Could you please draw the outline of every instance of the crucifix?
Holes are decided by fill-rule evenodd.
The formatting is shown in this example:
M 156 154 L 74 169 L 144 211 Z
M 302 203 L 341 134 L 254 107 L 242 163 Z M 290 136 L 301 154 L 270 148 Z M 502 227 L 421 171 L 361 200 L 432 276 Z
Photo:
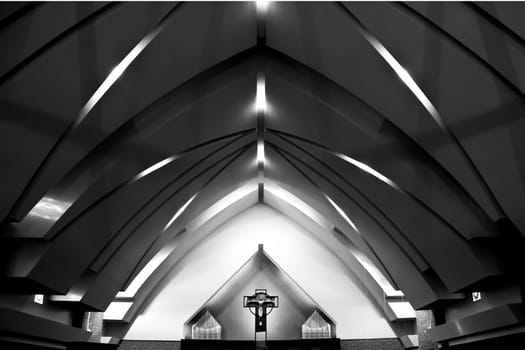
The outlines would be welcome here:
M 279 299 L 278 296 L 272 296 L 268 294 L 266 289 L 256 289 L 254 294 L 250 296 L 244 296 L 243 301 L 243 307 L 249 308 L 250 312 L 255 315 L 255 338 L 258 332 L 265 332 L 265 342 L 267 338 L 267 326 L 266 317 L 270 314 L 273 309 L 278 307 L 278 303 Z

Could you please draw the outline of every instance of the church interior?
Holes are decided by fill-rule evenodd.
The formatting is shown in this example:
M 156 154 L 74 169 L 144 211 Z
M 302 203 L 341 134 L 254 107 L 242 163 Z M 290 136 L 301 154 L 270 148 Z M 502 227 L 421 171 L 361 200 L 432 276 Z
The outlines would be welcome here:
M 0 2 L 0 349 L 237 350 L 419 350 L 522 349 L 525 332 L 525 2 L 321 2 L 240 1 L 233 2 Z

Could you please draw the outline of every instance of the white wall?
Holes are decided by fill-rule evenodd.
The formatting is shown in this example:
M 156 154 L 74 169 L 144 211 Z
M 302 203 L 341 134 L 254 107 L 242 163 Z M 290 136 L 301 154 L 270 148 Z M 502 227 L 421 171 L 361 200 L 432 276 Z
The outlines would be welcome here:
M 256 205 L 241 213 L 220 227 L 206 240 L 187 255 L 167 278 L 169 279 L 157 296 L 135 321 L 125 338 L 130 339 L 177 340 L 183 338 L 183 325 L 229 277 L 235 273 L 256 251 L 259 243 L 264 244 L 265 251 L 284 270 L 337 322 L 337 336 L 342 339 L 396 337 L 383 316 L 367 297 L 355 280 L 353 276 L 349 276 L 348 269 L 309 233 L 282 214 L 264 205 Z

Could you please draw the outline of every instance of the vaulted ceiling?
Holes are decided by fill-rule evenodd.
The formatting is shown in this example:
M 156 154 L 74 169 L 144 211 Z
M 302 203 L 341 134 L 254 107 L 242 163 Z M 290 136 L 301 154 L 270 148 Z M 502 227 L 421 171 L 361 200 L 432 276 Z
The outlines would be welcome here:
M 314 3 L 274 2 L 259 8 L 253 2 L 211 3 L 85 3 L 0 3 L 0 165 L 0 204 L 3 308 L 24 310 L 11 296 L 38 293 L 66 298 L 71 303 L 56 308 L 104 311 L 148 263 L 183 232 L 191 233 L 208 224 L 206 233 L 257 202 L 271 206 L 298 220 L 336 232 L 339 241 L 374 266 L 395 290 L 401 290 L 415 309 L 433 309 L 442 321 L 434 336 L 439 342 L 506 327 L 514 328 L 523 323 L 523 255 L 525 229 L 525 40 L 524 5 L 520 3 Z M 470 292 L 483 291 L 484 307 L 471 308 Z M 472 331 L 451 325 L 471 324 L 473 315 L 479 316 Z M 504 321 L 492 325 L 493 312 L 505 312 Z M 206 237 L 195 234 L 188 249 Z

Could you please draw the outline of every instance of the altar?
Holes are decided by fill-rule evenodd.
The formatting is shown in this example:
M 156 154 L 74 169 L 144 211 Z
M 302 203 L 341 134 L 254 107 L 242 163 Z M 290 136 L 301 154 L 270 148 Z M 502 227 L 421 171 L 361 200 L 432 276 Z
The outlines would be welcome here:
M 286 340 L 268 340 L 266 344 L 268 350 L 340 350 L 340 338 L 327 338 L 325 339 L 308 339 Z M 256 345 L 255 341 L 239 340 L 211 340 L 183 339 L 181 342 L 181 350 L 254 350 Z

